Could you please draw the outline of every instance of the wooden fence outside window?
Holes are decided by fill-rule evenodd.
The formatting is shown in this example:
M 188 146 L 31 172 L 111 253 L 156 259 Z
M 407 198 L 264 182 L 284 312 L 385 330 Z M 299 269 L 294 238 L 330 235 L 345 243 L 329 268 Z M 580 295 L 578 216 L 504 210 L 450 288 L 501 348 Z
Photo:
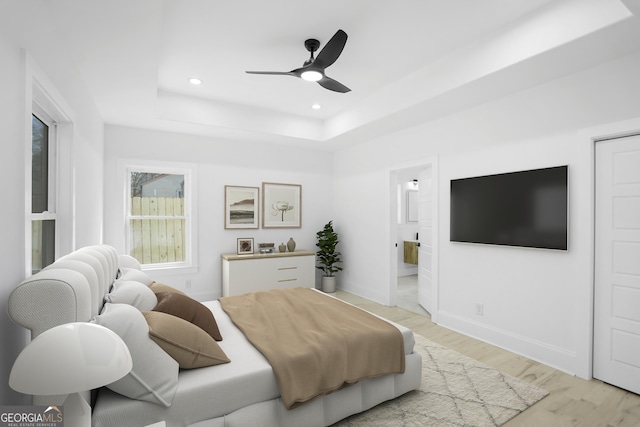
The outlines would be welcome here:
M 141 264 L 152 264 L 182 262 L 186 260 L 185 238 L 186 220 L 184 209 L 184 199 L 175 197 L 131 197 L 131 215 L 129 219 L 130 255 L 137 259 Z

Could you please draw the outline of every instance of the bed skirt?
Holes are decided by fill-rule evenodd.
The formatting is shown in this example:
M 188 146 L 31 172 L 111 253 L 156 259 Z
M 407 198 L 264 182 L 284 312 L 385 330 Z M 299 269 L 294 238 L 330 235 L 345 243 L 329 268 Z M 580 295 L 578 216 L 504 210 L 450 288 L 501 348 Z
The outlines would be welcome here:
M 324 427 L 329 426 L 351 415 L 365 411 L 381 403 L 395 398 L 420 387 L 422 364 L 420 353 L 412 353 L 405 356 L 405 373 L 375 378 L 362 381 L 333 393 L 319 397 L 308 403 L 292 410 L 287 410 L 279 398 L 251 405 L 240 409 L 225 416 L 192 424 L 188 427 L 253 427 L 258 425 L 262 427 Z

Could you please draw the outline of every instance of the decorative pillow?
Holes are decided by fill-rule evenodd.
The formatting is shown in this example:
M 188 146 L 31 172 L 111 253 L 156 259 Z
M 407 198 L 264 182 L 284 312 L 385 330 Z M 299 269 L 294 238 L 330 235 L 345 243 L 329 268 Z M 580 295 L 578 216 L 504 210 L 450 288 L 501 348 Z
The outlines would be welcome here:
M 133 363 L 132 369 L 126 376 L 115 382 L 106 386 L 112 390 L 129 398 L 155 403 L 167 407 L 171 406 L 178 384 L 179 364 L 151 339 L 149 335 L 149 327 L 142 313 L 132 305 L 106 303 L 101 314 L 95 317 L 91 321 L 112 330 L 121 337 L 128 347 L 132 357 Z
M 212 312 L 205 306 L 199 302 L 185 295 L 168 292 L 156 292 L 157 304 L 153 309 L 153 311 L 161 312 L 173 315 L 192 323 L 202 329 L 217 341 L 221 341 L 222 337 Z
M 149 287 L 139 282 L 127 280 L 116 280 L 109 294 L 105 295 L 104 300 L 110 303 L 128 304 L 137 308 L 141 311 L 145 311 L 153 309 L 158 302 L 155 294 Z
M 153 282 L 149 287 L 154 293 L 165 292 L 175 293 L 187 296 L 187 294 L 183 292 L 168 285 L 156 282 Z
M 146 273 L 140 270 L 135 268 L 125 267 L 120 267 L 120 274 L 118 279 L 123 280 L 130 280 L 139 282 L 147 286 L 151 285 L 153 281 Z
M 180 368 L 189 369 L 216 365 L 230 362 L 227 356 L 215 341 L 205 331 L 193 324 L 181 318 L 165 313 L 153 311 L 148 311 L 143 314 L 149 326 L 149 335 L 165 352 L 178 362 Z

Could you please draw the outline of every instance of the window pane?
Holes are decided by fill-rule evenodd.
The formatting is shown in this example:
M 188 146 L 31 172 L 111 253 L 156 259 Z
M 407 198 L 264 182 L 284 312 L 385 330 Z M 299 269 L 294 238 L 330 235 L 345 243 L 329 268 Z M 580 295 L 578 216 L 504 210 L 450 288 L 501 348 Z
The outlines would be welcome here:
M 131 204 L 131 214 L 136 215 L 148 215 L 155 216 L 159 215 L 180 216 L 184 216 L 184 175 L 178 174 L 164 174 L 140 172 L 131 172 L 131 199 L 136 201 Z
M 49 154 L 48 139 L 49 127 L 34 115 L 32 117 L 32 213 L 41 213 L 48 210 L 48 160 Z
M 130 172 L 130 182 L 129 241 L 130 255 L 137 259 L 141 264 L 154 264 L 180 262 L 186 262 L 186 243 L 185 239 L 186 229 L 185 206 L 185 175 L 142 172 Z
M 179 262 L 183 262 L 186 260 L 185 251 L 185 219 L 181 218 L 177 219 L 130 219 L 130 255 L 137 259 L 141 264 L 149 264 Z
M 32 275 L 54 262 L 55 258 L 55 220 L 36 220 L 32 222 L 32 260 L 31 264 L 32 268 Z

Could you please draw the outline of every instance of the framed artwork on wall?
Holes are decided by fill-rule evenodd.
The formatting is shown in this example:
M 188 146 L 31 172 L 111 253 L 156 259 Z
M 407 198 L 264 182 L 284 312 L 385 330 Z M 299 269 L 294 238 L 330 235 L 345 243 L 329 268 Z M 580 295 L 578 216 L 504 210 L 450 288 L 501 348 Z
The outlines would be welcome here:
M 254 239 L 252 238 L 238 238 L 237 241 L 237 254 L 240 255 L 249 254 L 253 254 L 254 252 Z
M 262 214 L 263 228 L 301 228 L 301 185 L 294 184 L 266 183 L 262 182 L 263 202 L 263 210 Z
M 259 187 L 244 187 L 227 185 L 225 188 L 225 229 L 255 229 L 259 228 Z

